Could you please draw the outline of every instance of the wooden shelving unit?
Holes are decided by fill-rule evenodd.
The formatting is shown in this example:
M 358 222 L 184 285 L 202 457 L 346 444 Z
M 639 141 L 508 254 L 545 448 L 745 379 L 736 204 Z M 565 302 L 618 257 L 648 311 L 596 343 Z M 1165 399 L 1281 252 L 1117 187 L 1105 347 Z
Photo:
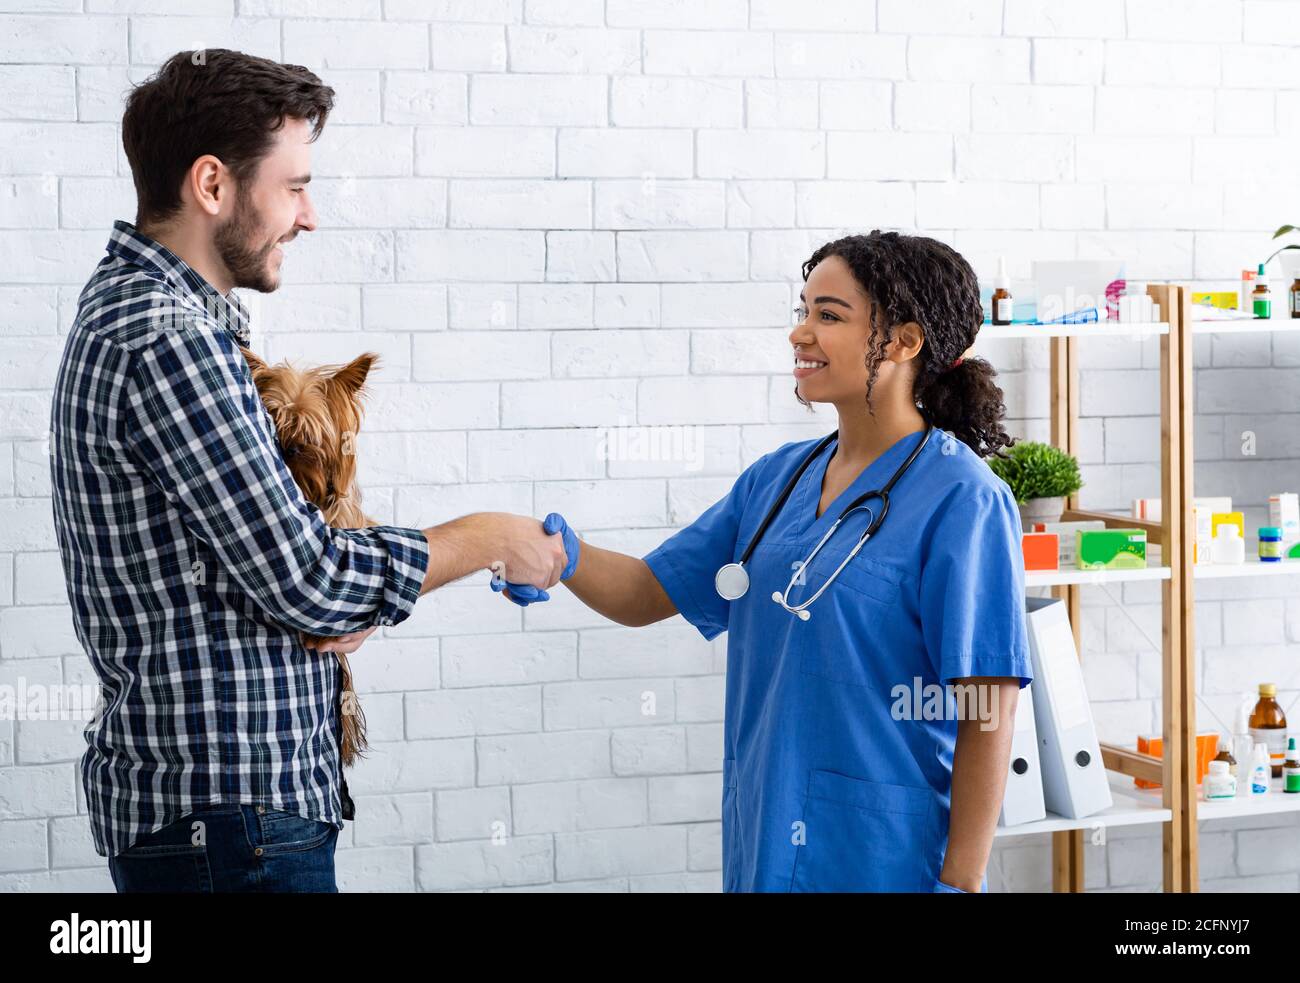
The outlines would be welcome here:
M 1067 893 L 1084 890 L 1083 834 L 1090 829 L 1161 822 L 1163 829 L 1163 879 L 1166 892 L 1199 891 L 1198 822 L 1300 811 L 1300 796 L 1282 793 L 1277 779 L 1269 796 L 1210 803 L 1199 801 L 1195 778 L 1196 684 L 1194 669 L 1194 587 L 1196 580 L 1300 576 L 1300 560 L 1266 564 L 1249 561 L 1239 566 L 1199 566 L 1192 563 L 1194 474 L 1193 417 L 1193 337 L 1202 334 L 1300 330 L 1300 321 L 1279 315 L 1267 320 L 1193 320 L 1189 287 L 1152 283 L 1147 290 L 1160 309 L 1159 322 L 983 326 L 979 338 L 1047 338 L 1051 345 L 1051 443 L 1078 456 L 1079 345 L 1085 337 L 1158 335 L 1160 342 L 1161 489 L 1162 521 L 1154 522 L 1080 509 L 1076 494 L 1067 501 L 1063 519 L 1099 519 L 1111 527 L 1143 527 L 1159 558 L 1145 569 L 1125 571 L 1061 571 L 1026 574 L 1026 588 L 1047 588 L 1064 601 L 1079 644 L 1081 589 L 1090 585 L 1148 580 L 1161 582 L 1162 630 L 1161 640 L 1163 758 L 1159 761 L 1136 753 L 1134 748 L 1101 744 L 1115 805 L 1101 813 L 1076 821 L 1053 815 L 1039 822 L 998 829 L 997 838 L 1048 832 L 1053 836 L 1053 890 Z M 1159 789 L 1138 789 L 1134 777 L 1161 783 Z
M 1241 797 L 1225 802 L 1200 801 L 1193 783 L 1184 812 L 1190 827 L 1185 861 L 1188 891 L 1199 891 L 1199 860 L 1196 835 L 1198 822 L 1295 812 L 1300 811 L 1300 795 L 1281 792 L 1281 779 L 1273 779 L 1270 793 L 1260 797 Z M 1190 574 L 1185 583 L 1185 635 L 1188 652 L 1194 652 L 1193 622 L 1196 582 L 1222 579 L 1294 577 L 1300 574 L 1300 560 L 1283 560 L 1277 563 L 1261 563 L 1248 555 L 1245 563 L 1231 566 L 1191 565 L 1191 548 L 1186 551 Z M 1193 337 L 1197 335 L 1300 331 L 1300 319 L 1291 319 L 1282 305 L 1274 302 L 1274 317 L 1267 319 L 1213 320 L 1193 319 L 1190 303 L 1180 324 L 1183 344 L 1190 362 Z M 1191 723 L 1195 723 L 1195 679 L 1188 677 L 1192 684 L 1186 712 Z M 1187 458 L 1192 458 L 1192 434 L 1190 423 L 1183 441 Z M 1194 489 L 1189 471 L 1186 494 L 1189 515 Z M 1189 404 L 1192 390 L 1188 385 Z
M 1026 574 L 1026 588 L 1045 587 L 1065 602 L 1080 652 L 1081 592 L 1088 585 L 1150 580 L 1162 584 L 1162 729 L 1165 756 L 1159 761 L 1137 754 L 1134 749 L 1102 743 L 1102 757 L 1110 779 L 1114 801 L 1112 808 L 1077 821 L 1051 815 L 1045 820 L 997 830 L 999 838 L 1048 832 L 1053 836 L 1053 891 L 1082 892 L 1084 885 L 1084 832 L 1104 827 L 1158 823 L 1163 826 L 1165 891 L 1186 891 L 1195 883 L 1195 834 L 1194 725 L 1190 631 L 1190 555 L 1183 545 L 1191 542 L 1191 370 L 1189 293 L 1182 287 L 1152 283 L 1147 291 L 1159 307 L 1158 322 L 1096 322 L 1088 324 L 982 326 L 979 338 L 1044 338 L 1050 340 L 1051 443 L 1070 454 L 1079 455 L 1079 344 L 1088 337 L 1158 337 L 1160 345 L 1161 483 L 1162 521 L 1154 522 L 1081 509 L 1077 494 L 1067 499 L 1063 520 L 1101 520 L 1109 527 L 1144 527 L 1149 545 L 1159 547 L 1160 562 L 1138 571 L 1062 571 Z M 1158 790 L 1136 789 L 1134 777 L 1161 783 Z

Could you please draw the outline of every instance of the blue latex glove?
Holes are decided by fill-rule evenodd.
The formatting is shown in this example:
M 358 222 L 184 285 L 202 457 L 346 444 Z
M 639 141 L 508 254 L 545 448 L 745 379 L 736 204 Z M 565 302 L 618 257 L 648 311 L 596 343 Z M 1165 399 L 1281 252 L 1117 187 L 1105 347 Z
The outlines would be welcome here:
M 561 574 L 561 580 L 567 580 L 573 575 L 579 562 L 580 542 L 577 536 L 568 525 L 563 516 L 558 513 L 553 512 L 548 514 L 543 523 L 544 531 L 548 534 L 562 533 L 563 545 L 566 555 L 566 565 Z
M 549 600 L 549 594 L 544 590 L 536 588 L 529 584 L 519 584 L 508 582 L 494 576 L 490 581 L 490 586 L 493 591 L 498 592 L 508 589 L 507 598 L 523 608 L 534 602 Z
M 580 542 L 561 514 L 553 512 L 547 515 L 543 523 L 544 532 L 549 535 L 561 533 L 566 556 L 566 565 L 561 573 L 561 580 L 569 579 L 575 571 L 579 560 Z M 491 588 L 497 592 L 508 589 L 507 597 L 523 608 L 532 603 L 549 599 L 549 594 L 544 590 L 536 588 L 528 584 L 518 584 L 506 581 L 495 576 L 490 581 Z

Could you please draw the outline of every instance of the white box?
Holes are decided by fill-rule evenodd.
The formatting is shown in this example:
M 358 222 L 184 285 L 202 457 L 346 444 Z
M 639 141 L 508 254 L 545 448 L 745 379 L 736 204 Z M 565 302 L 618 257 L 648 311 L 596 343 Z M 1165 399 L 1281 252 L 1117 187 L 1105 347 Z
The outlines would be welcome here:
M 1193 497 L 1193 511 L 1195 535 L 1194 546 L 1194 564 L 1206 564 L 1211 562 L 1211 551 L 1213 539 L 1212 520 L 1213 513 L 1226 513 L 1232 511 L 1231 496 L 1221 496 L 1217 497 Z
M 1103 520 L 1073 520 L 1053 523 L 1034 523 L 1035 532 L 1057 533 L 1058 537 L 1058 565 L 1061 569 L 1075 568 L 1077 553 L 1076 545 L 1077 541 L 1076 532 L 1082 530 L 1101 530 L 1107 528 Z
M 1283 555 L 1293 545 L 1300 540 L 1300 497 L 1295 493 L 1280 493 L 1269 496 L 1269 505 L 1270 525 L 1281 528 Z

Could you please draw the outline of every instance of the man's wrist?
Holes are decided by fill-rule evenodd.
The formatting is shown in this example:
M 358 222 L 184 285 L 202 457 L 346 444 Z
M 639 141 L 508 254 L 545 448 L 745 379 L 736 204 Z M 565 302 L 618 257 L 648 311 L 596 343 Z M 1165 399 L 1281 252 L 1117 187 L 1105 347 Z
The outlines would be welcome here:
M 504 557 L 506 544 L 492 513 L 474 513 L 437 526 L 425 528 L 424 532 L 429 549 L 429 560 L 421 590 L 422 594 L 485 568 Z
M 504 559 L 508 545 L 502 531 L 500 519 L 501 513 L 485 512 L 472 514 L 466 517 L 470 524 L 468 550 L 469 558 L 474 570 L 489 568 L 493 563 Z

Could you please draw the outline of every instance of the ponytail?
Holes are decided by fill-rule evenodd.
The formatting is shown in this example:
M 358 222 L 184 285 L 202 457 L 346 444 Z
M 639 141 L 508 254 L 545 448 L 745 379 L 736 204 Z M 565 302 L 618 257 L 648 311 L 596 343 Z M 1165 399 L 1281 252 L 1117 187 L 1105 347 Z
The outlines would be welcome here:
M 922 378 L 918 377 L 916 391 L 918 407 L 930 423 L 965 443 L 980 457 L 1001 456 L 1002 449 L 1014 445 L 1015 440 L 1008 435 L 1003 426 L 1006 409 L 1002 389 L 994 382 L 997 372 L 986 359 L 963 357 L 957 365 L 937 374 L 931 374 L 928 383 L 921 389 Z

